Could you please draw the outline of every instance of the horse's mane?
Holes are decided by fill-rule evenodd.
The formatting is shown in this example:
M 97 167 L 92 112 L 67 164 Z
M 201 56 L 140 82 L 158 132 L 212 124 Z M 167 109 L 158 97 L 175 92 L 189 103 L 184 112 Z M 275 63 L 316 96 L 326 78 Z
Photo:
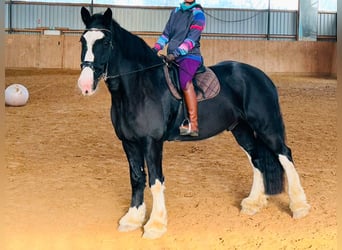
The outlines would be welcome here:
M 155 54 L 144 40 L 138 36 L 133 34 L 120 26 L 120 24 L 113 19 L 112 22 L 111 27 L 113 31 L 113 37 L 115 45 L 120 47 L 119 48 L 123 53 L 127 59 L 131 59 L 140 63 L 151 65 L 151 63 L 160 63 L 162 59 Z

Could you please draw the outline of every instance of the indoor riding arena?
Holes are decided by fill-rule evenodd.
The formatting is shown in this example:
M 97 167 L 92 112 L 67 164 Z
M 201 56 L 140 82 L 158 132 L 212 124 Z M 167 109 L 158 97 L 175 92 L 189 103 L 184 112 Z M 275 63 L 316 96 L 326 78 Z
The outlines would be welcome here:
M 103 13 L 108 7 L 112 10 L 114 19 L 125 29 L 140 37 L 152 47 L 163 30 L 170 12 L 179 2 L 166 6 L 151 6 L 91 4 L 18 1 L 5 1 L 5 88 L 17 82 L 27 88 L 29 95 L 27 103 L 21 106 L 5 105 L 6 200 L 5 207 L 5 249 L 124 249 L 315 249 L 337 249 L 337 157 L 336 42 L 337 10 L 322 10 L 315 0 L 309 7 L 296 1 L 295 9 L 273 8 L 268 0 L 265 8 L 205 7 L 211 1 L 200 1 L 206 15 L 206 27 L 202 32 L 201 49 L 205 65 L 209 66 L 228 60 L 246 63 L 263 70 L 274 83 L 278 91 L 280 106 L 286 129 L 286 143 L 291 148 L 294 164 L 311 209 L 304 218 L 293 218 L 289 205 L 288 180 L 285 175 L 285 189 L 283 193 L 268 197 L 268 204 L 256 214 L 250 215 L 241 212 L 241 201 L 250 195 L 253 182 L 253 170 L 248 158 L 231 133 L 226 131 L 208 139 L 188 142 L 165 141 L 163 153 L 163 172 L 165 179 L 165 201 L 167 213 L 167 232 L 157 239 L 145 239 L 143 227 L 129 232 L 119 232 L 119 222 L 129 209 L 132 195 L 129 166 L 123 147 L 113 128 L 110 113 L 112 99 L 103 78 L 94 96 L 83 96 L 77 83 L 80 76 L 81 50 L 80 38 L 85 29 L 80 12 L 82 5 L 96 13 Z M 153 198 L 147 181 L 145 191 L 146 223 L 152 211 Z

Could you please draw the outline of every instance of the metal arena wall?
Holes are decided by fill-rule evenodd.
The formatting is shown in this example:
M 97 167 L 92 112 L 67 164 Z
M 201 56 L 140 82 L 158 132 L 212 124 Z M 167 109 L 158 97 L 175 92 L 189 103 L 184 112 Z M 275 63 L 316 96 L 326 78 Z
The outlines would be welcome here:
M 223 9 L 207 9 L 207 25 L 202 38 L 202 50 L 206 65 L 211 65 L 223 60 L 236 60 L 249 63 L 262 69 L 267 72 L 290 72 L 304 74 L 336 74 L 336 13 L 319 13 L 317 41 L 298 41 L 297 31 L 298 13 L 294 11 L 239 10 Z M 80 48 L 79 37 L 84 27 L 80 17 L 80 5 L 50 4 L 20 2 L 20 4 L 6 5 L 6 17 L 5 27 L 7 32 L 6 41 L 6 55 L 5 64 L 7 68 L 54 68 L 79 69 L 80 55 Z M 157 37 L 163 29 L 170 12 L 171 8 L 154 8 L 120 7 L 112 6 L 114 17 L 124 28 L 140 36 L 150 45 L 154 43 Z M 94 6 L 93 12 L 103 12 L 108 6 Z M 53 31 L 47 34 L 46 31 Z
M 252 10 L 230 9 L 205 9 L 207 20 L 207 25 L 203 33 L 215 36 L 233 39 L 265 39 L 297 40 L 297 33 L 298 11 L 272 10 Z M 78 30 L 83 29 L 83 24 L 80 17 L 80 5 L 53 4 L 11 1 L 5 3 L 5 13 L 7 13 L 5 20 L 5 29 L 10 32 L 19 30 L 49 28 L 53 29 L 58 28 L 65 28 L 71 30 Z M 162 31 L 172 8 L 160 8 L 109 6 L 112 8 L 114 17 L 123 27 L 132 32 L 160 32 Z M 318 25 L 317 33 L 318 39 L 328 39 L 332 40 L 336 39 L 337 13 L 318 13 Z M 93 13 L 102 12 L 108 7 L 103 5 L 101 6 L 96 5 L 93 9 Z

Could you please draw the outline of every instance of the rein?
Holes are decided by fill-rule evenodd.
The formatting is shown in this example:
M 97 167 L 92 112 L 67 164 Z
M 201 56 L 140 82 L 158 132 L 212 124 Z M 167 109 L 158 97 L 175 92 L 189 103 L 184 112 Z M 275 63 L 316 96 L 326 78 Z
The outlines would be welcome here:
M 108 63 L 106 64 L 106 68 L 105 72 L 100 75 L 97 80 L 99 80 L 102 78 L 103 78 L 105 82 L 108 79 L 114 79 L 119 77 L 128 75 L 136 73 L 145 71 L 150 69 L 159 67 L 163 65 L 168 64 L 164 61 L 161 63 L 160 63 L 147 67 L 131 71 L 120 74 L 112 75 L 108 75 Z M 81 63 L 81 68 L 89 67 L 94 73 L 95 71 L 94 63 L 89 61 L 85 61 Z
M 131 71 L 120 74 L 112 75 L 114 76 L 107 75 L 108 67 L 108 62 L 106 68 L 106 72 L 102 74 L 103 79 L 106 81 L 108 79 L 114 79 L 119 77 L 128 75 L 144 71 L 154 68 L 159 67 L 166 64 L 165 63 L 164 61 L 161 63 L 157 64 L 147 67 L 144 68 Z

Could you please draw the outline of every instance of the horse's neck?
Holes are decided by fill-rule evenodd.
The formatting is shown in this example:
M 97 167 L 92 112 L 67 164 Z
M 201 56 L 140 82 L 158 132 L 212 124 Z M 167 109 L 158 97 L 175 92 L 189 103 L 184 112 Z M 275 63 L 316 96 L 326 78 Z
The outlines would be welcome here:
M 113 35 L 114 44 L 117 44 L 118 48 L 117 53 L 121 53 L 121 59 L 131 63 L 133 71 L 137 66 L 135 65 L 141 65 L 141 67 L 148 67 L 152 65 L 157 63 L 158 59 L 154 58 L 152 52 L 150 48 L 144 40 L 138 36 L 130 32 L 123 28 L 113 21 L 112 28 L 114 30 Z
M 163 69 L 161 62 L 157 63 L 153 65 L 148 65 L 142 64 L 123 58 L 118 58 L 113 69 L 117 68 L 117 79 L 121 85 L 120 89 L 125 92 L 128 97 L 133 93 L 138 92 L 140 95 L 147 92 L 153 95 L 158 95 L 157 90 L 155 89 L 161 90 L 163 85 L 167 89 L 167 85 L 162 83 L 162 81 L 166 81 L 164 74 Z M 158 88 L 155 87 L 158 86 Z
M 113 23 L 112 29 L 113 31 L 113 49 L 111 57 L 109 61 L 108 73 L 118 75 L 122 82 L 124 88 L 130 89 L 135 87 L 140 88 L 153 88 L 159 83 L 155 83 L 155 77 L 150 77 L 150 73 L 147 79 L 143 72 L 155 67 L 160 67 L 160 71 L 162 72 L 162 60 L 153 54 L 153 53 L 147 44 L 139 37 L 133 34 L 121 27 Z M 157 70 L 155 75 L 159 74 Z M 139 89 L 135 91 L 140 91 Z

